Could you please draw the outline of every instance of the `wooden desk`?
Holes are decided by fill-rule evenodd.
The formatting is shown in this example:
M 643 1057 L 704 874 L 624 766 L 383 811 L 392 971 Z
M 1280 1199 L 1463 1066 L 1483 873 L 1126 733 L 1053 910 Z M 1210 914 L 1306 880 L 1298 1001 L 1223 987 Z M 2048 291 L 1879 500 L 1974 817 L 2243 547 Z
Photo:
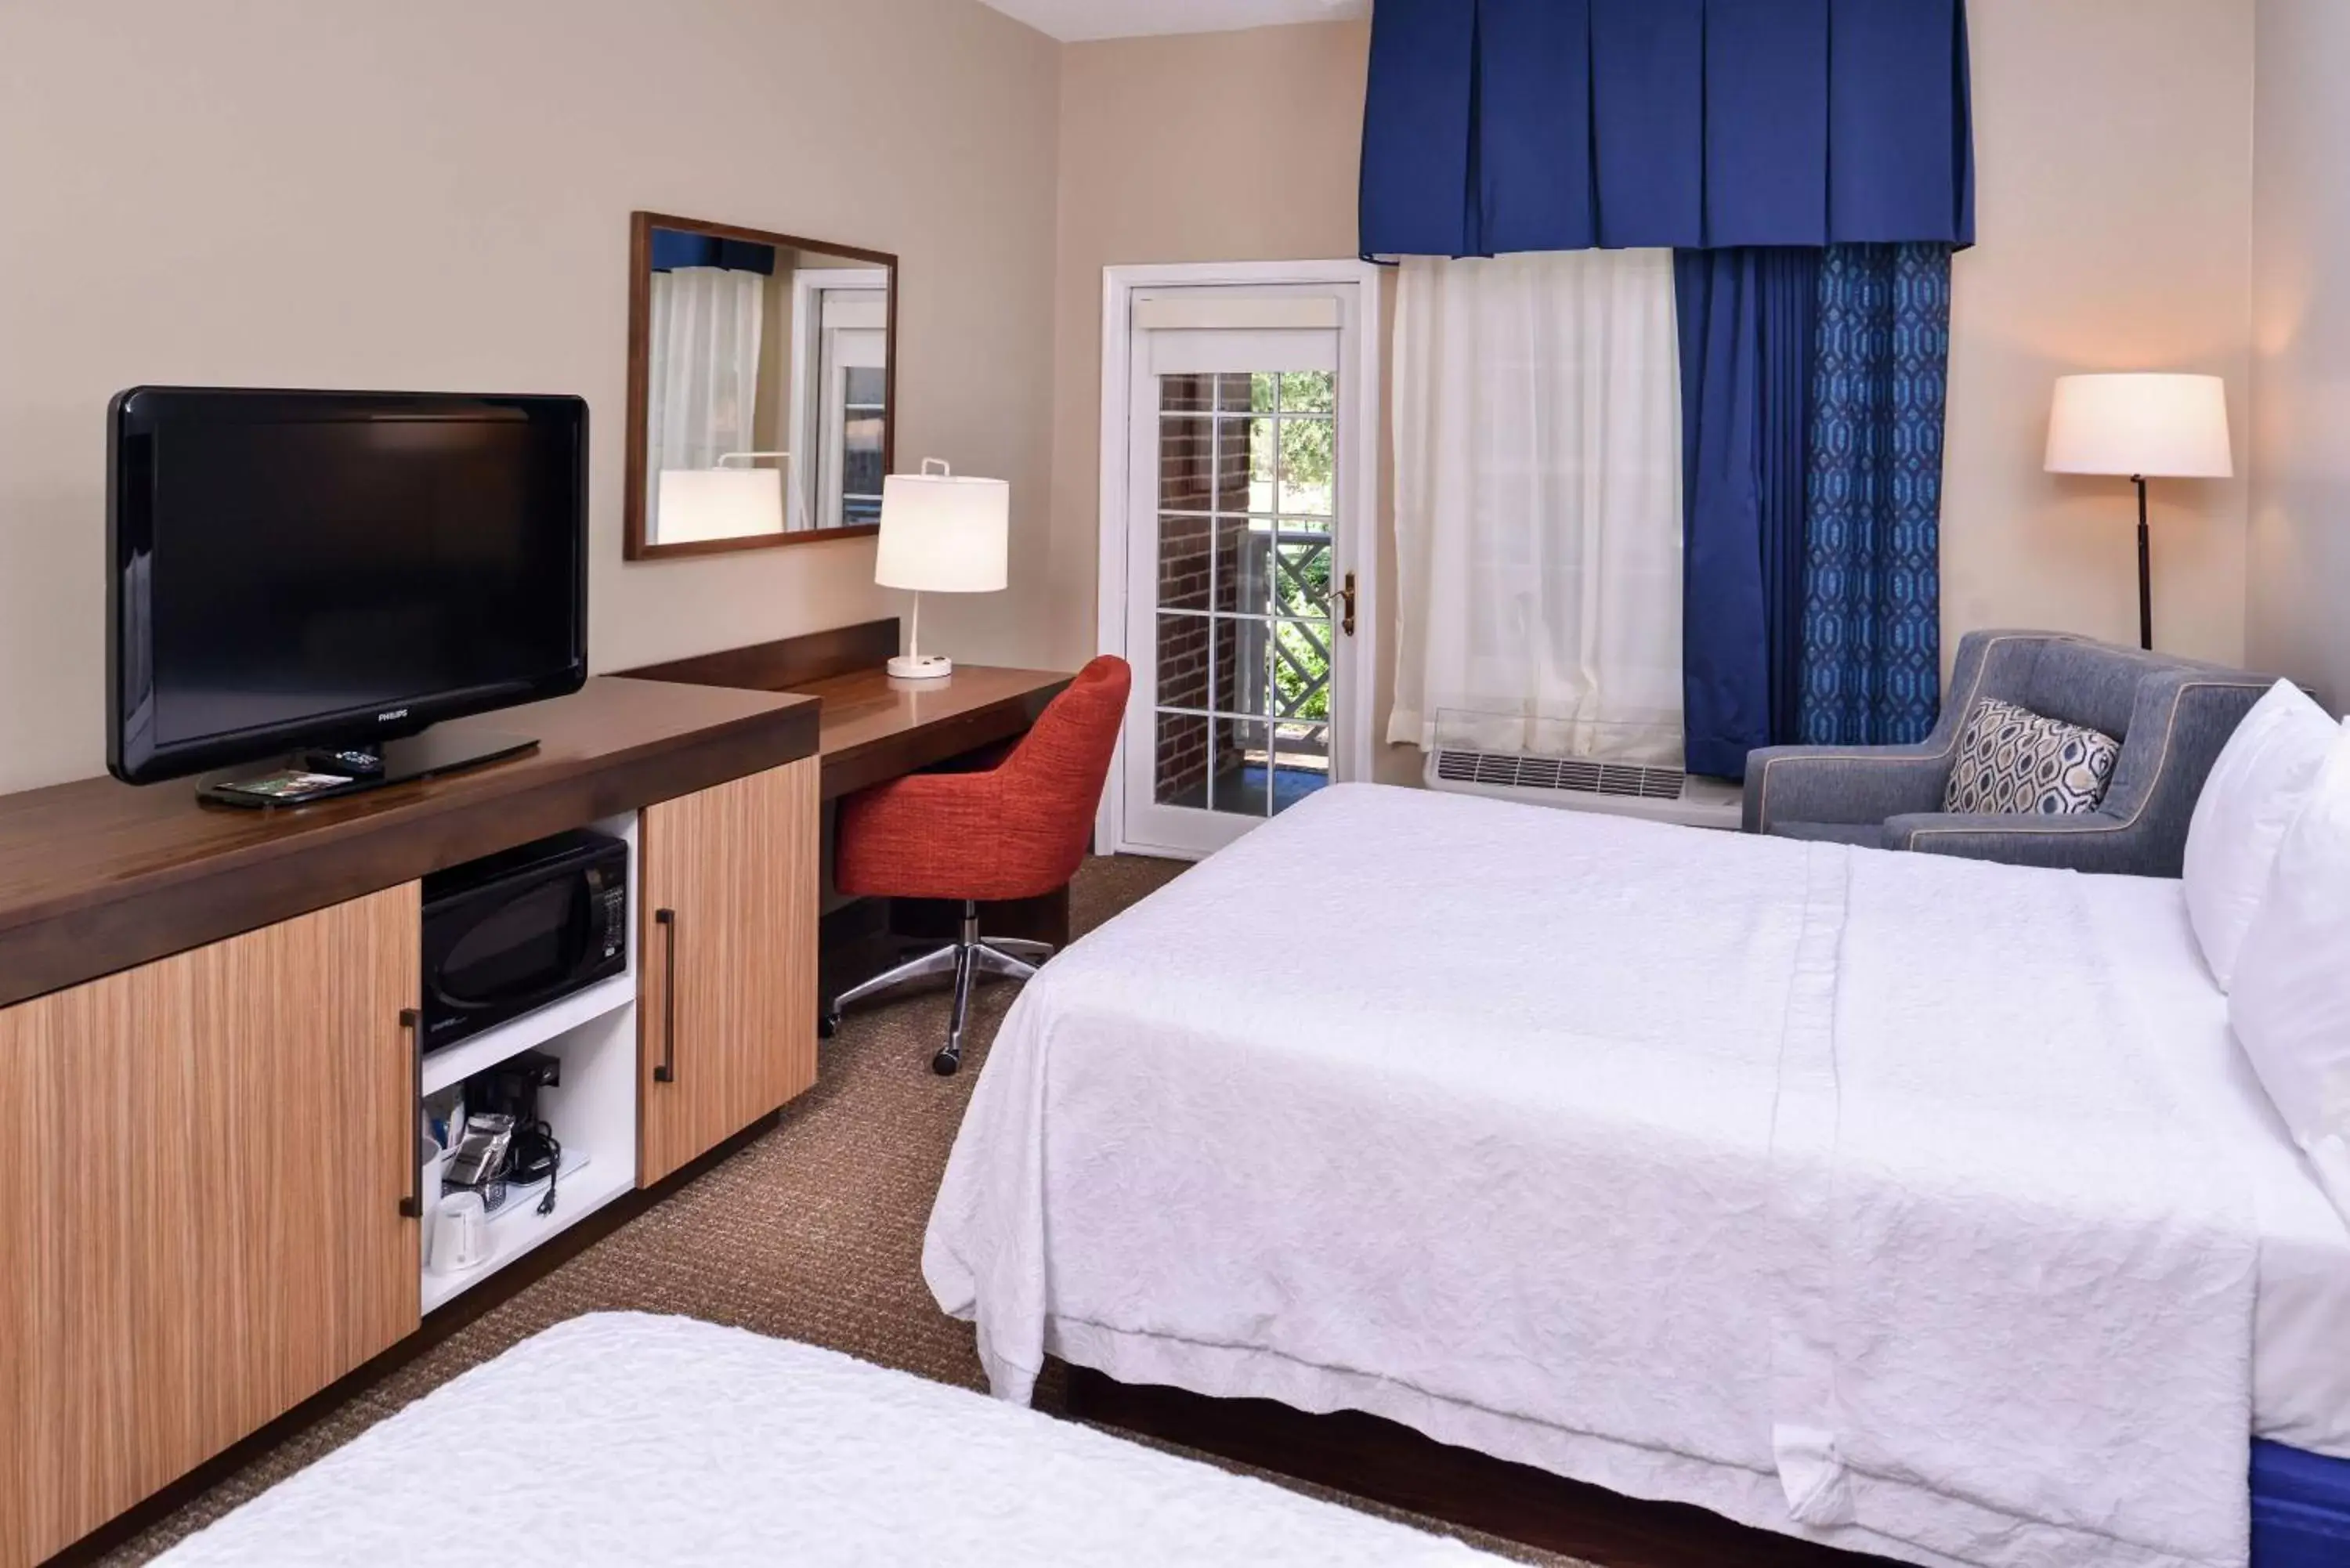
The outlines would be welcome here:
M 1022 735 L 1073 677 L 1069 673 L 962 664 L 947 678 L 927 681 L 892 680 L 881 666 L 899 650 L 899 622 L 890 618 L 805 636 L 621 671 L 629 679 L 799 694 L 822 699 L 819 724 L 822 797 L 828 800 Z
M 916 682 L 891 679 L 880 669 L 860 670 L 798 685 L 795 693 L 822 699 L 819 724 L 822 796 L 828 800 L 1024 734 L 1047 704 L 1073 678 L 1066 673 L 983 666 L 961 666 L 942 680 Z

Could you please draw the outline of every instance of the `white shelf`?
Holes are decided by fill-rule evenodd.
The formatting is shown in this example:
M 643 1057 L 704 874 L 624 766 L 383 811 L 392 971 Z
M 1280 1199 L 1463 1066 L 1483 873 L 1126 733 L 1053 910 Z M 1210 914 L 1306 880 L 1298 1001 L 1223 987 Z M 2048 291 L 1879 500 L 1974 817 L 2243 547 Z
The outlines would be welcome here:
M 588 1153 L 566 1151 L 559 1174 L 556 1209 L 545 1216 L 536 1212 L 545 1182 L 510 1188 L 507 1199 L 498 1211 L 489 1217 L 490 1254 L 483 1264 L 458 1274 L 423 1272 L 421 1310 L 431 1312 L 633 1188 L 633 1172 L 619 1162 L 595 1163 Z
M 525 1051 L 536 1048 L 590 1021 L 630 1005 L 637 995 L 634 972 L 625 971 L 455 1044 L 427 1053 L 423 1062 L 423 1093 L 432 1095 Z
M 639 818 L 631 813 L 593 824 L 629 844 L 629 897 L 631 914 L 626 971 L 481 1034 L 427 1054 L 422 1064 L 424 1094 L 435 1094 L 529 1049 L 545 1049 L 561 1062 L 561 1083 L 539 1090 L 537 1107 L 565 1147 L 556 1210 L 544 1217 L 534 1212 L 544 1186 L 513 1190 L 498 1212 L 489 1217 L 489 1256 L 483 1264 L 457 1275 L 421 1274 L 421 1308 L 430 1313 L 636 1187 L 638 1058 L 636 987 L 639 965 L 638 921 Z

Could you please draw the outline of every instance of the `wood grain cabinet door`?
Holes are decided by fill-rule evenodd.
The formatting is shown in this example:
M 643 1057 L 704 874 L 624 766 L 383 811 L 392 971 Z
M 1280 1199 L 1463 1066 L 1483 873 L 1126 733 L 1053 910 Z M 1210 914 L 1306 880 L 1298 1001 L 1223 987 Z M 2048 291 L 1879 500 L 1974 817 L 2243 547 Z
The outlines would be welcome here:
M 819 816 L 817 758 L 809 758 L 647 808 L 641 822 L 639 1183 L 650 1185 L 814 1085 L 816 1075 L 816 971 Z
M 59 1550 L 390 1345 L 419 1324 L 418 1223 L 399 1212 L 414 1176 L 411 1044 L 400 1015 L 419 998 L 419 887 L 411 884 L 0 1010 L 0 1565 L 36 1561 Z

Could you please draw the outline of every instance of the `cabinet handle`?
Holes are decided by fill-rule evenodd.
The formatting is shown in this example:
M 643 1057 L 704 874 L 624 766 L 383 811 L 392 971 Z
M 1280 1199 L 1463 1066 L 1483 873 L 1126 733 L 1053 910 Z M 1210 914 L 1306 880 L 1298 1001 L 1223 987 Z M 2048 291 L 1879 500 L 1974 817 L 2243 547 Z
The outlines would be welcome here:
M 399 1211 L 403 1218 L 421 1219 L 423 1213 L 421 1161 L 419 1157 L 420 1126 L 423 1091 L 423 1053 L 420 1009 L 405 1008 L 400 1013 L 400 1025 L 408 1034 L 411 1047 L 412 1096 L 404 1145 L 408 1168 L 409 1193 L 400 1203 Z
M 675 1082 L 674 1050 L 676 1029 L 676 913 L 672 909 L 656 909 L 653 918 L 664 931 L 665 942 L 664 1015 L 662 1056 L 653 1074 L 655 1082 L 666 1084 Z

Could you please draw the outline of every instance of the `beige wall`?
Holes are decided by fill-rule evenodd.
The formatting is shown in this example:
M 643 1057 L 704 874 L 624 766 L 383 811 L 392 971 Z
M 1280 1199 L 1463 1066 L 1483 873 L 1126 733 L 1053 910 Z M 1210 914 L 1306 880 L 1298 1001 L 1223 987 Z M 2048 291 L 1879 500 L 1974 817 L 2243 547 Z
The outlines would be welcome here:
M 1052 577 L 1060 659 L 1072 662 L 1093 652 L 1097 549 L 1102 269 L 1122 264 L 1344 258 L 1355 254 L 1357 173 L 1369 26 L 1336 23 L 1073 44 L 1063 49 L 1060 109 L 1060 196 L 1057 229 L 1052 514 Z
M 2003 625 L 2066 629 L 2136 642 L 2135 504 L 2127 481 L 2048 476 L 2041 469 L 2053 379 L 2075 370 L 2177 369 L 2223 375 L 2230 388 L 2241 475 L 2249 374 L 2252 19 L 2250 0 L 1974 0 L 1970 13 L 1980 244 L 1956 258 L 1943 530 L 1945 652 L 1966 628 Z M 2230 661 L 2244 656 L 2245 481 L 2158 483 L 2153 486 L 2155 620 L 2158 648 Z
M 1981 244 L 1957 258 L 1943 531 L 1945 650 L 1968 628 L 1998 625 L 2049 627 L 2136 639 L 2134 511 L 2126 482 L 2052 478 L 2040 470 L 2052 381 L 2067 371 L 2158 368 L 2210 371 L 2227 377 L 2241 424 L 2248 389 L 2252 57 L 2251 0 L 1976 0 L 1970 6 Z M 1064 659 L 1090 651 L 1097 528 L 1101 267 L 1117 263 L 1326 257 L 1354 254 L 1358 129 L 1368 28 L 1335 24 L 1071 46 L 1064 63 L 1053 514 L 1055 598 L 1064 608 Z M 2158 485 L 2156 616 L 2162 647 L 2230 660 L 2243 656 L 2246 485 L 2241 481 Z M 1380 776 L 1399 783 L 1418 776 L 1416 752 L 1384 757 Z M 1383 497 L 1380 525 L 1391 578 L 1391 531 Z M 1378 708 L 1384 731 L 1389 671 L 1382 670 Z
M 140 380 L 581 391 L 596 412 L 592 661 L 601 670 L 840 623 L 893 607 L 869 583 L 869 544 L 816 545 L 716 561 L 622 565 L 618 545 L 626 212 L 643 205 L 901 252 L 899 462 L 935 454 L 1014 481 L 1014 590 L 933 607 L 940 637 L 966 657 L 1072 665 L 1095 646 L 1100 268 L 1109 264 L 1351 255 L 1367 26 L 1339 23 L 1060 47 L 966 0 L 687 0 L 650 28 L 632 0 L 425 0 L 369 9 L 261 0 L 231 8 L 123 4 L 0 7 L 0 790 L 94 772 L 102 757 L 102 406 L 114 389 Z M 2049 382 L 2066 370 L 2166 367 L 2226 375 L 2241 421 L 2250 389 L 2253 0 L 1975 0 L 1972 16 L 1981 244 L 1958 259 L 1944 533 L 1946 630 L 2019 623 L 2132 636 L 2134 572 L 2126 485 L 2039 472 Z M 2245 483 L 2158 486 L 2157 622 L 2164 647 L 2231 659 L 2245 653 Z M 2307 460 L 2265 490 L 2256 655 L 2348 677 L 2340 643 L 2320 655 L 2306 580 L 2334 535 L 2308 529 L 2324 478 Z M 2288 452 L 2323 389 L 2294 357 L 2327 326 L 2293 285 L 2329 257 L 2316 244 L 2263 273 L 2264 386 L 2279 398 L 2263 446 Z M 2343 23 L 2330 0 L 2259 0 L 2281 75 L 2323 55 L 2291 40 Z M 2269 117 L 2319 144 L 2324 99 L 2316 78 Z M 2262 179 L 2323 198 L 2322 165 L 2279 158 Z M 2284 194 L 2263 205 L 2264 233 L 2295 233 Z M 857 156 L 827 159 L 855 123 Z
M 1357 254 L 1357 189 L 1369 25 L 1338 22 L 1069 45 L 1063 57 L 1052 518 L 1054 579 L 1065 663 L 1095 651 L 1098 514 L 1102 269 L 1126 264 L 1346 258 Z M 1418 778 L 1419 753 L 1407 748 L 1382 760 L 1381 777 L 1402 783 Z M 1382 576 L 1392 576 L 1392 540 L 1383 462 L 1379 520 Z M 1384 733 L 1392 671 L 1383 652 L 1378 673 L 1377 729 Z M 1390 598 L 1383 634 L 1381 648 L 1392 649 Z M 1375 425 L 1385 450 L 1385 415 Z
M 1057 651 L 1046 568 L 1058 47 L 972 0 L 409 0 L 365 6 L 300 0 L 0 5 L 0 791 L 89 774 L 103 766 L 103 411 L 113 390 L 138 382 L 580 392 L 593 407 L 591 661 L 600 670 L 839 624 L 893 607 L 870 584 L 869 540 L 699 560 L 623 565 L 619 553 L 628 213 L 641 207 L 838 240 L 901 254 L 899 453 L 1010 478 L 1015 501 L 1014 592 L 934 607 L 940 639 L 972 657 L 1035 662 Z
M 2350 272 L 2350 182 L 2343 178 L 2343 151 L 2350 146 L 2350 101 L 2340 83 L 2340 64 L 2350 57 L 2350 6 L 2338 0 L 2259 0 L 2256 150 L 2252 527 L 2249 601 L 2250 658 L 2260 666 L 2314 685 L 2336 712 L 2350 705 L 2350 304 L 2342 281 Z

